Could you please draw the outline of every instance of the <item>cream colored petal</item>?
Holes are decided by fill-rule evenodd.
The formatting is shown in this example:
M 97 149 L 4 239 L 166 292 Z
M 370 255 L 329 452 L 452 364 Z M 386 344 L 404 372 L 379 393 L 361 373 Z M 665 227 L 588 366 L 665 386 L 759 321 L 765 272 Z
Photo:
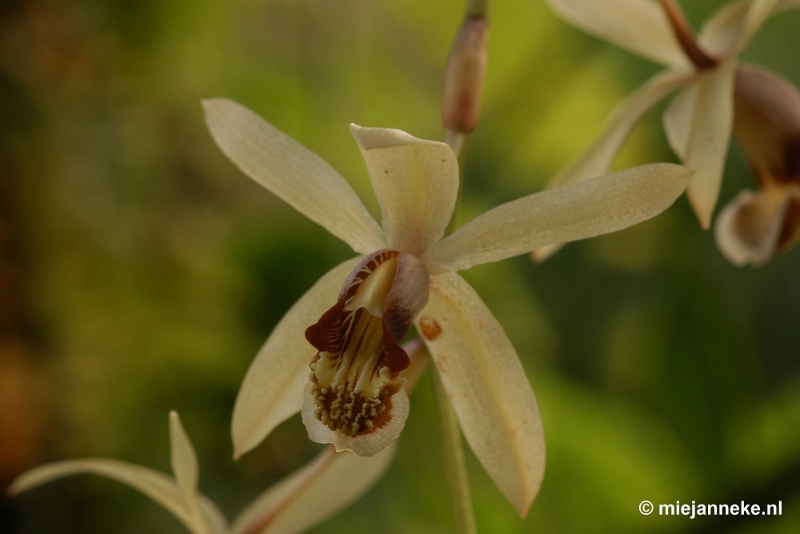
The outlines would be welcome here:
M 734 54 L 738 54 L 747 44 L 766 19 L 773 11 L 779 2 L 779 0 L 754 0 L 751 4 L 745 16 L 731 51 Z
M 457 414 L 466 439 L 475 454 L 497 486 L 521 515 L 525 516 L 541 485 L 545 463 L 545 445 L 541 421 L 535 396 L 517 355 L 502 328 L 472 288 L 456 273 L 446 272 L 432 277 L 429 303 L 417 320 L 417 329 L 423 336 Z
M 359 498 L 379 479 L 389 466 L 396 452 L 396 445 L 392 444 L 381 452 L 369 458 L 362 458 L 347 452 L 335 453 L 332 447 L 328 447 L 313 461 L 268 489 L 243 511 L 233 524 L 232 534 L 290 534 L 302 532 L 327 519 Z
M 504 204 L 481 215 L 440 242 L 435 250 L 433 260 L 448 269 L 459 270 L 525 253 L 549 244 L 573 241 L 622 229 L 655 216 L 670 206 L 685 189 L 690 170 L 677 165 L 660 163 L 630 169 L 535 194 Z
M 170 427 L 171 461 L 173 472 L 178 485 L 187 497 L 192 497 L 197 493 L 198 475 L 198 465 L 195 451 L 181 424 L 180 419 L 177 412 L 171 411 L 169 415 Z
M 367 128 L 351 125 L 351 131 L 358 143 L 367 166 L 383 215 L 383 225 L 389 248 L 419 256 L 441 238 L 450 219 L 456 202 L 459 180 L 457 160 L 451 148 L 445 143 L 418 139 L 402 131 L 390 129 Z
M 720 9 L 704 24 L 700 33 L 699 40 L 704 49 L 715 55 L 725 57 L 734 55 L 746 45 L 748 40 L 763 22 L 765 16 L 800 7 L 800 0 L 779 0 L 775 2 L 771 0 L 755 2 L 751 0 L 740 0 L 740 1 L 728 3 Z M 772 8 L 770 13 L 770 3 Z
M 239 392 L 234 408 L 232 420 L 232 433 L 235 459 L 254 448 L 281 422 L 300 411 L 303 403 L 303 392 L 309 376 L 309 360 L 317 352 L 306 340 L 304 334 L 306 329 L 317 321 L 337 300 L 342 283 L 355 266 L 361 261 L 362 257 L 357 257 L 342 263 L 323 276 L 287 313 L 273 331 L 250 366 Z
M 715 225 L 715 236 L 719 250 L 735 265 L 740 266 L 747 264 L 758 266 L 768 261 L 776 252 L 790 198 L 780 190 L 774 189 L 765 192 L 743 191 L 719 213 Z
M 157 471 L 120 461 L 108 459 L 91 459 L 71 460 L 42 465 L 24 473 L 13 482 L 9 489 L 14 495 L 54 480 L 78 474 L 95 474 L 111 478 L 136 489 L 163 506 L 179 519 L 191 532 L 199 533 L 196 517 L 184 494 L 171 478 Z
M 357 252 L 367 253 L 385 246 L 382 232 L 349 184 L 329 165 L 316 155 L 265 121 L 246 107 L 226 99 L 203 100 L 207 125 L 218 146 L 243 172 L 304 215 L 347 243 Z
M 690 82 L 694 76 L 691 71 L 681 70 L 677 71 L 664 71 L 654 76 L 627 100 L 618 106 L 595 142 L 575 160 L 548 183 L 548 189 L 562 186 L 606 174 L 622 145 L 639 122 L 655 105 L 671 93 Z M 534 250 L 535 261 L 542 261 L 557 251 L 563 245 L 556 244 Z
M 664 12 L 657 2 L 646 0 L 546 0 L 553 10 L 569 23 L 584 31 L 659 63 L 670 66 L 689 66 L 689 62 L 682 50 L 675 37 Z
M 212 501 L 201 494 L 199 494 L 198 503 L 208 532 L 215 534 L 226 534 L 229 532 L 226 519 L 225 518 L 217 507 Z
M 697 97 L 697 84 L 693 83 L 680 92 L 679 92 L 669 105 L 663 115 L 663 123 L 666 135 L 669 143 L 674 152 L 683 160 L 686 156 L 688 141 L 691 130 L 694 113 Z
M 703 74 L 698 81 L 696 104 L 684 162 L 687 167 L 696 171 L 689 181 L 687 196 L 703 228 L 709 228 L 714 209 L 718 198 L 725 161 L 733 124 L 733 93 L 736 65 L 735 60 L 728 60 L 712 71 Z

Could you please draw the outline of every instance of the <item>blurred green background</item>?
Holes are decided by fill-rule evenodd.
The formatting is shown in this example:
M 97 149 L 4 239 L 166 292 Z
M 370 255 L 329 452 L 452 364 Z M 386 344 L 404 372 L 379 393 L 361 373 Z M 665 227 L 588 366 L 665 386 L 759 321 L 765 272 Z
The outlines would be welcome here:
M 178 409 L 201 462 L 200 488 L 231 518 L 261 490 L 309 460 L 320 447 L 308 441 L 298 416 L 284 423 L 260 447 L 234 464 L 228 423 L 239 384 L 259 346 L 289 306 L 326 270 L 351 255 L 347 247 L 242 175 L 215 147 L 202 121 L 200 98 L 226 96 L 245 104 L 327 160 L 346 177 L 377 216 L 377 207 L 363 163 L 347 124 L 400 128 L 422 138 L 443 139 L 439 110 L 443 66 L 465 6 L 456 0 L 160 0 L 4 0 L 0 6 L 0 487 L 23 470 L 51 460 L 109 456 L 169 472 L 167 412 Z M 712 234 L 701 230 L 683 197 L 662 216 L 623 232 L 570 245 L 540 267 L 524 256 L 464 273 L 505 328 L 521 357 L 540 402 L 548 448 L 546 481 L 526 520 L 519 519 L 472 456 L 468 457 L 478 528 L 483 533 L 800 532 L 800 250 L 792 250 L 759 269 L 732 267 L 716 250 Z M 493 2 L 488 71 L 481 122 L 466 146 L 463 222 L 501 202 L 534 192 L 592 141 L 612 109 L 659 67 L 566 26 L 539 1 L 499 1 Z M 429 384 L 426 376 L 412 397 L 412 410 L 395 464 L 371 493 L 314 532 L 438 533 L 452 531 Z M 185 532 L 176 519 L 134 490 L 98 477 L 78 476 L 0 502 L 0 531 L 18 533 Z M 799 11 L 778 15 L 765 25 L 742 56 L 800 84 L 800 15 Z M 659 502 L 783 503 L 783 517 L 693 519 L 640 516 L 637 506 L 643 499 Z M 674 161 L 655 112 L 642 124 L 617 161 L 618 168 L 655 161 Z M 754 181 L 735 146 L 729 153 L 720 206 Z M 681 2 L 695 28 L 724 1 Z

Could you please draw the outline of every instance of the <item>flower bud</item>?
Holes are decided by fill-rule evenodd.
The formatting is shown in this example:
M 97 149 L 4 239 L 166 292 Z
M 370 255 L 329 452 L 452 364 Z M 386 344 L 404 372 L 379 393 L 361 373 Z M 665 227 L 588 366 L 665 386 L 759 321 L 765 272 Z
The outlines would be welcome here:
M 445 73 L 442 113 L 442 122 L 446 130 L 466 134 L 471 133 L 477 123 L 486 68 L 487 57 L 486 46 L 489 24 L 488 19 L 484 16 L 468 16 L 462 25 L 455 39 L 451 49 Z

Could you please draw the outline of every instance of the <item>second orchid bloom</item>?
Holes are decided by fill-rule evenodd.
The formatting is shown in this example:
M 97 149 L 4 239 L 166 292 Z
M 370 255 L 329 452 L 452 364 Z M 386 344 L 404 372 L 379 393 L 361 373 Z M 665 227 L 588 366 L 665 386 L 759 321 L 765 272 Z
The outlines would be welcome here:
M 547 0 L 554 11 L 574 26 L 666 66 L 666 70 L 655 75 L 617 109 L 596 141 L 548 185 L 555 187 L 593 177 L 607 171 L 621 146 L 637 123 L 662 100 L 678 92 L 662 117 L 669 144 L 685 165 L 696 171 L 688 183 L 687 196 L 703 228 L 709 228 L 718 198 L 728 146 L 732 134 L 737 138 L 757 176 L 760 192 L 744 192 L 724 209 L 717 221 L 716 238 L 720 249 L 733 264 L 761 264 L 800 238 L 800 168 L 797 163 L 800 140 L 800 95 L 795 88 L 768 71 L 738 64 L 738 56 L 768 16 L 800 6 L 800 0 L 740 0 L 725 5 L 706 22 L 696 38 L 675 0 Z M 541 260 L 555 252 L 557 245 L 537 250 L 535 257 Z
M 382 211 L 382 226 L 376 223 L 346 181 L 328 164 L 244 107 L 226 99 L 204 101 L 207 124 L 218 146 L 243 172 L 352 247 L 360 255 L 330 270 L 287 312 L 255 358 L 245 378 L 234 409 L 232 429 L 236 457 L 257 446 L 277 425 L 300 410 L 311 438 L 365 456 L 375 454 L 398 437 L 409 412 L 401 375 L 409 360 L 399 345 L 413 323 L 424 340 L 456 411 L 467 442 L 493 480 L 522 516 L 526 513 L 542 482 L 545 453 L 542 425 L 534 394 L 516 352 L 499 324 L 475 292 L 456 271 L 522 254 L 552 243 L 567 242 L 618 230 L 655 216 L 669 206 L 684 191 L 691 171 L 677 165 L 655 164 L 528 196 L 492 209 L 445 238 L 460 184 L 457 160 L 448 144 L 420 139 L 398 130 L 350 126 L 360 148 Z

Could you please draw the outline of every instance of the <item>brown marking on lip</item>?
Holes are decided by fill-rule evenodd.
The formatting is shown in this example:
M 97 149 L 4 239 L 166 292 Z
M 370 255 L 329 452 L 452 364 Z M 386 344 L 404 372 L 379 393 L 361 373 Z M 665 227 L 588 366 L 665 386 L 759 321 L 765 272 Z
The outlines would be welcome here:
M 442 332 L 441 325 L 435 319 L 427 318 L 422 318 L 419 323 L 422 335 L 426 339 L 430 341 L 435 341 L 439 337 Z
M 780 235 L 776 247 L 776 251 L 781 251 L 786 249 L 797 241 L 800 237 L 800 198 L 793 197 L 790 201 L 785 213 Z

